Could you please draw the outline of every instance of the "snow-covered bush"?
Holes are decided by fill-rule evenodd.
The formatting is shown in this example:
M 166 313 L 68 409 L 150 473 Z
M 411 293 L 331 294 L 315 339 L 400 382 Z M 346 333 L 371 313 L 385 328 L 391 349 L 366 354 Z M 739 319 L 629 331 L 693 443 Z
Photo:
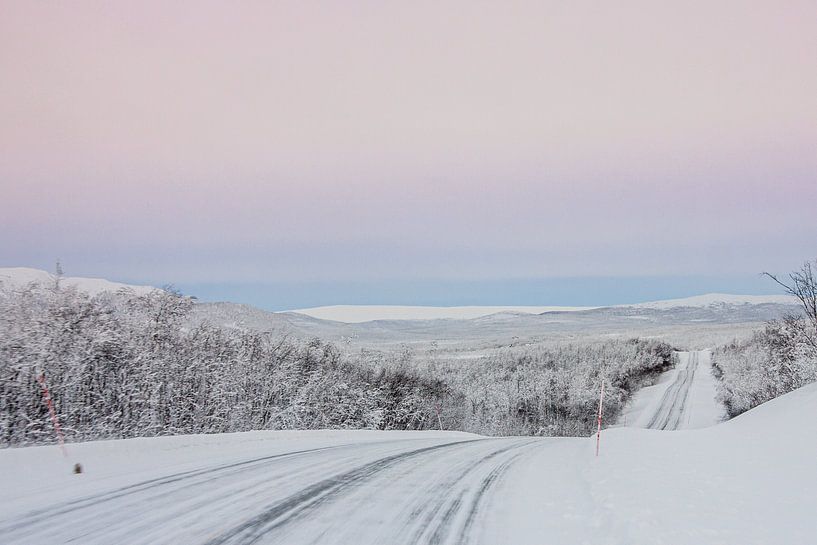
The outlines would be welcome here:
M 790 317 L 780 321 L 770 322 L 764 330 L 755 334 L 752 339 L 742 342 L 734 342 L 715 351 L 713 355 L 713 363 L 717 375 L 720 379 L 718 387 L 718 398 L 724 403 L 730 416 L 736 416 L 764 402 L 817 380 L 817 350 L 811 330 L 811 323 L 804 318 Z
M 205 433 L 267 429 L 353 428 L 410 429 L 437 427 L 433 409 L 453 394 L 437 381 L 427 380 L 404 370 L 398 375 L 361 367 L 343 358 L 335 347 L 316 339 L 307 342 L 260 333 L 219 328 L 204 324 L 189 329 L 184 320 L 192 301 L 175 293 L 158 291 L 143 296 L 126 291 L 93 297 L 55 283 L 52 287 L 34 286 L 0 295 L 0 445 L 52 442 L 54 435 L 38 378 L 44 374 L 58 416 L 67 437 L 74 440 L 187 433 Z
M 812 263 L 807 261 L 797 270 L 788 275 L 788 279 L 781 279 L 769 273 L 765 274 L 800 302 L 801 313 L 788 315 L 781 320 L 769 322 L 763 331 L 757 333 L 748 341 L 734 342 L 715 351 L 712 362 L 720 380 L 718 397 L 725 405 L 730 416 L 735 416 L 764 402 L 813 382 L 817 381 L 817 260 Z
M 602 343 L 568 344 L 546 347 L 538 345 L 499 349 L 493 353 L 466 366 L 459 362 L 437 367 L 443 380 L 464 393 L 467 404 L 461 429 L 492 435 L 580 435 L 590 433 L 594 427 L 601 381 L 605 381 L 606 389 L 604 409 L 604 422 L 612 422 L 631 394 L 645 378 L 664 370 L 674 362 L 672 348 L 666 343 L 633 339 L 628 341 L 613 340 Z

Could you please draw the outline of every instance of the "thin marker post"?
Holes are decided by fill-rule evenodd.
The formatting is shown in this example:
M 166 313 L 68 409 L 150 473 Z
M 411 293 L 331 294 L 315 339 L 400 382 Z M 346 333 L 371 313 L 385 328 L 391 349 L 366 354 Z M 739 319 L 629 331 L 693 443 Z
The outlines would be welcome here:
M 68 454 L 65 446 L 62 432 L 58 420 L 52 399 L 51 398 L 46 382 L 45 374 L 43 371 L 38 377 L 38 381 L 40 384 L 42 391 L 43 397 L 49 411 L 53 426 L 56 435 L 62 452 L 65 458 L 68 458 Z
M 604 393 L 604 380 L 602 380 L 601 385 L 598 413 L 597 420 L 597 437 L 596 454 L 597 458 L 599 454 L 600 440 L 600 434 L 602 422 L 602 413 Z

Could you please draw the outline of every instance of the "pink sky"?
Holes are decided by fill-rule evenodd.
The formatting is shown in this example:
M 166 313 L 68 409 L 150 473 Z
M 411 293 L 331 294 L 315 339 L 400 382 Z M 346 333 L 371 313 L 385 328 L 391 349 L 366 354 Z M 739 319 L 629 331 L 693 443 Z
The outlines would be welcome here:
M 321 2 L 100 2 L 60 3 L 0 1 L 0 265 L 47 266 L 60 256 L 72 272 L 157 281 L 237 282 L 270 279 L 393 278 L 512 278 L 541 276 L 738 273 L 793 266 L 817 252 L 817 3 L 803 2 Z

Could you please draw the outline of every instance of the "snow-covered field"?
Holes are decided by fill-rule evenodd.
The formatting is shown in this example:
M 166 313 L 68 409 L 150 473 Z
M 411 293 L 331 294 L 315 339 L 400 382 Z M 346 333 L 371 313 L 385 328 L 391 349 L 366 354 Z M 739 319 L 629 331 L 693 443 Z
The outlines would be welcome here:
M 715 544 L 810 544 L 817 529 L 813 500 L 817 482 L 817 439 L 810 433 L 812 416 L 817 413 L 817 385 L 812 385 L 767 403 L 731 421 L 701 429 L 674 431 L 618 427 L 603 431 L 600 458 L 594 456 L 595 438 L 490 438 L 455 432 L 295 431 L 136 439 L 68 445 L 69 459 L 64 459 L 56 446 L 1 450 L 4 487 L 0 488 L 0 543 L 404 543 Z M 705 354 L 689 356 L 647 395 L 642 413 L 656 415 L 671 405 L 681 415 L 679 428 L 692 427 L 717 416 L 711 399 L 693 400 L 708 388 L 705 372 L 709 362 Z M 690 382 L 685 395 L 664 395 L 675 385 Z M 70 471 L 74 461 L 83 462 L 85 473 L 73 476 Z M 691 378 L 678 380 L 694 366 Z

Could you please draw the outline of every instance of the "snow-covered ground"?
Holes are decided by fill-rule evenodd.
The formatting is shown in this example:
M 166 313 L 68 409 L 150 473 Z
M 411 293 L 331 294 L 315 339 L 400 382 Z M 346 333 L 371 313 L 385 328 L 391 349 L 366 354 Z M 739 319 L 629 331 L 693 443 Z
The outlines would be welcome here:
M 733 420 L 707 428 L 672 431 L 617 427 L 602 432 L 601 456 L 594 457 L 595 438 L 487 438 L 455 432 L 378 432 L 356 431 L 269 432 L 111 441 L 69 445 L 69 460 L 64 460 L 56 447 L 10 449 L 0 452 L 4 486 L 0 488 L 0 543 L 346 543 L 645 544 L 812 544 L 817 528 L 813 499 L 817 484 L 817 440 L 811 432 L 813 415 L 817 413 L 817 385 L 811 385 L 761 406 Z M 84 463 L 85 474 L 70 475 L 70 465 L 76 460 Z
M 603 453 L 598 462 L 585 475 L 591 484 L 595 512 L 599 518 L 606 521 L 611 543 L 696 544 L 813 544 L 817 525 L 813 501 L 817 478 L 814 460 L 817 455 L 817 442 L 810 433 L 812 415 L 817 411 L 817 385 L 812 385 L 772 401 L 729 422 L 704 429 L 670 432 L 624 428 L 610 429 L 603 437 Z

